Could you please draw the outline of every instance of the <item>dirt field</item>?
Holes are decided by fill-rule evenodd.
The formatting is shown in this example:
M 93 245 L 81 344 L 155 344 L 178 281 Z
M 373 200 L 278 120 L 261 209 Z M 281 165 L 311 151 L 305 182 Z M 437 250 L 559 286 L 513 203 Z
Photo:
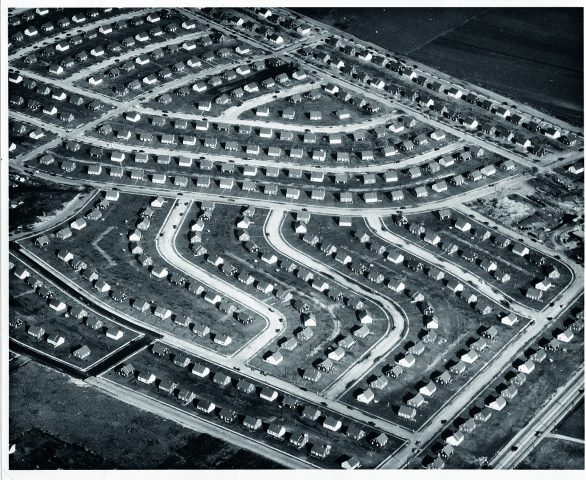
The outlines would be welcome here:
M 554 438 L 544 438 L 539 444 L 516 468 L 519 470 L 584 470 L 584 445 L 577 443 Z
M 579 125 L 583 117 L 582 78 L 582 31 L 581 13 L 569 8 L 497 9 L 441 8 L 425 9 L 402 8 L 384 9 L 337 9 L 300 9 L 303 13 L 372 42 L 453 75 L 548 111 L 561 118 Z
M 47 182 L 40 180 L 33 180 L 27 179 L 26 183 L 14 182 L 10 182 L 9 187 L 9 198 L 11 202 L 22 203 L 9 211 L 9 228 L 11 231 L 21 226 L 22 231 L 28 230 L 36 221 L 55 214 L 67 203 L 73 199 L 76 195 L 85 193 L 84 189 L 80 190 L 64 186 L 51 182 Z
M 10 457 L 10 469 L 182 469 L 283 468 L 269 460 L 205 434 L 201 434 L 137 409 L 71 380 L 66 376 L 34 362 L 30 362 L 10 374 L 10 397 L 15 400 L 10 402 L 9 413 L 9 443 L 16 443 L 16 453 Z M 196 446 L 198 455 L 192 455 Z

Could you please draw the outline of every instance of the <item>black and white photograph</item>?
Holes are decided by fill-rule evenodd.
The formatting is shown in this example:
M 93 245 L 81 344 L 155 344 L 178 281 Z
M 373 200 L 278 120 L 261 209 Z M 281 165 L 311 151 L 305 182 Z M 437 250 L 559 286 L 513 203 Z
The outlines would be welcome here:
M 578 3 L 465 4 L 400 2 L 258 3 L 41 2 L 10 0 L 2 4 L 1 255 L 2 478 L 80 478 L 252 478 L 338 478 L 336 470 L 353 470 L 356 478 L 470 478 L 545 478 L 552 469 L 570 480 L 584 476 L 584 8 Z

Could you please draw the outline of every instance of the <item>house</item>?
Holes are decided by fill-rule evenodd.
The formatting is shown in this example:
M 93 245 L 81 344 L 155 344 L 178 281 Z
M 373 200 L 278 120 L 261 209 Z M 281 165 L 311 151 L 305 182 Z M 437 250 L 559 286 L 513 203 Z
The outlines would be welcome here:
M 529 254 L 529 249 L 524 245 L 520 243 L 515 243 L 513 246 L 512 250 L 515 254 L 520 256 L 523 257 Z
M 247 394 L 254 392 L 256 389 L 255 385 L 248 381 L 243 379 L 239 379 L 236 386 L 237 390 Z
M 151 372 L 145 371 L 141 371 L 137 376 L 137 380 L 142 383 L 149 385 L 155 382 L 156 378 L 156 376 Z
M 431 381 L 419 388 L 419 392 L 421 395 L 429 397 L 434 395 L 437 391 L 437 387 L 435 383 Z
M 203 365 L 199 363 L 195 363 L 192 368 L 191 372 L 195 375 L 201 378 L 203 378 L 207 377 L 210 373 L 210 369 L 206 366 Z
M 539 301 L 542 299 L 543 295 L 543 290 L 539 290 L 535 288 L 531 287 L 529 289 L 528 287 L 526 294 L 526 298 L 530 298 L 528 299 L 533 300 Z
M 90 356 L 91 352 L 91 350 L 85 345 L 82 346 L 73 351 L 73 356 L 81 360 L 85 359 Z
M 341 467 L 346 470 L 354 470 L 360 468 L 361 464 L 359 459 L 357 457 L 353 456 L 345 460 L 341 463 Z
M 309 437 L 307 433 L 300 433 L 298 434 L 292 433 L 290 437 L 289 442 L 294 446 L 299 449 L 303 448 L 307 443 L 309 439 Z
M 471 230 L 472 225 L 467 221 L 461 218 L 457 220 L 455 224 L 455 228 L 463 232 L 467 232 Z
M 45 334 L 45 329 L 39 326 L 29 326 L 27 333 L 30 336 L 39 340 L 43 338 Z
M 417 410 L 413 407 L 406 405 L 400 405 L 398 411 L 398 415 L 403 418 L 410 419 L 414 419 L 417 413 Z
M 268 428 L 267 430 L 267 434 L 280 440 L 283 440 L 285 435 L 287 431 L 285 427 L 281 424 L 277 423 L 271 423 Z
M 574 333 L 571 328 L 567 328 L 567 329 L 559 333 L 556 337 L 556 338 L 559 342 L 568 343 L 574 338 Z
M 335 432 L 340 430 L 342 426 L 342 422 L 338 419 L 327 415 L 323 422 L 323 427 L 331 431 Z
M 449 445 L 456 446 L 460 445 L 463 442 L 464 438 L 464 434 L 461 430 L 457 430 L 452 433 L 446 438 L 446 441 Z
M 216 407 L 215 403 L 204 399 L 200 399 L 197 404 L 196 409 L 199 411 L 209 415 L 210 414 L 216 409 Z

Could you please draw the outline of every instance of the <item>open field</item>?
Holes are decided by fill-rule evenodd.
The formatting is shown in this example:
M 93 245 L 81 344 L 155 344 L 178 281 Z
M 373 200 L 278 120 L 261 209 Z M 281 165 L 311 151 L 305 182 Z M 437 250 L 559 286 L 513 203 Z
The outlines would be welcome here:
M 75 198 L 78 194 L 83 195 L 86 190 L 77 188 L 62 186 L 37 179 L 33 180 L 28 179 L 26 182 L 10 181 L 9 186 L 9 197 L 12 203 L 17 206 L 9 210 L 9 227 L 11 231 L 18 229 L 25 231 L 31 227 L 36 221 L 41 221 L 46 217 L 51 216 L 61 211 L 62 207 Z
M 10 469 L 82 469 L 86 468 L 147 469 L 166 468 L 170 469 L 247 468 L 263 469 L 281 467 L 269 460 L 205 434 L 199 433 L 145 412 L 88 387 L 50 368 L 34 362 L 30 362 L 10 374 L 9 438 L 11 443 L 16 443 L 16 451 L 10 458 Z M 108 427 L 108 434 L 95 435 L 106 423 Z M 192 455 L 196 447 L 199 455 Z M 122 446 L 120 439 L 127 439 Z
M 582 72 L 580 66 L 583 55 L 581 44 L 582 30 L 578 14 L 572 9 L 498 9 L 444 8 L 422 9 L 398 8 L 386 9 L 316 9 L 300 9 L 303 13 L 403 55 L 404 54 L 456 77 L 461 78 L 551 112 L 560 118 L 580 124 L 583 117 L 583 100 L 581 96 Z M 543 30 L 549 32 L 546 39 L 542 35 Z M 557 82 L 548 81 L 554 75 Z
M 235 372 L 221 367 L 200 358 L 190 358 L 190 365 L 183 368 L 174 364 L 172 360 L 176 354 L 187 355 L 173 348 L 169 348 L 169 352 L 161 357 L 146 349 L 129 359 L 136 372 L 151 372 L 161 381 L 170 380 L 178 385 L 173 392 L 167 393 L 160 389 L 158 380 L 149 386 L 140 382 L 133 376 L 123 377 L 111 371 L 105 374 L 105 378 L 152 397 L 157 401 L 167 403 L 215 423 L 221 424 L 240 433 L 306 460 L 322 468 L 339 468 L 342 460 L 351 456 L 357 456 L 365 468 L 373 468 L 403 443 L 398 439 L 389 436 L 389 442 L 383 449 L 370 445 L 369 438 L 379 433 L 364 425 L 358 425 L 366 434 L 364 438 L 355 440 L 345 435 L 345 427 L 352 425 L 347 419 L 339 418 L 344 426 L 339 432 L 328 431 L 321 424 L 325 417 L 330 415 L 328 409 L 320 406 L 299 402 L 299 406 L 293 408 L 282 405 L 283 395 L 280 391 L 278 399 L 269 401 L 259 397 L 260 392 L 268 387 L 256 383 L 250 393 L 240 391 L 237 387 L 244 378 Z M 309 453 L 311 445 L 330 444 L 332 448 L 330 455 L 323 460 L 312 458 Z M 292 433 L 307 433 L 309 437 L 308 446 L 299 450 L 289 444 L 288 439 Z M 286 429 L 285 441 L 267 436 L 266 429 L 271 424 L 282 424 Z M 256 433 L 243 426 L 242 422 L 246 416 L 252 416 L 262 419 L 263 425 Z M 301 416 L 304 405 L 309 405 L 321 410 L 322 414 L 316 421 Z M 190 372 L 193 364 L 200 364 L 209 368 L 210 372 L 205 378 L 200 378 Z M 185 404 L 176 397 L 177 390 L 182 391 L 189 390 L 195 393 L 195 399 Z M 225 414 L 230 410 L 234 410 L 238 416 L 235 422 L 230 425 L 222 422 L 218 415 Z M 225 386 L 218 385 L 213 381 L 219 373 L 230 376 L 231 382 Z M 210 414 L 196 410 L 197 405 L 203 406 L 201 401 L 214 402 L 214 407 Z
M 190 341 L 223 353 L 232 353 L 246 343 L 247 339 L 257 334 L 265 326 L 259 321 L 250 326 L 244 326 L 186 288 L 189 278 L 183 285 L 174 285 L 167 279 L 155 277 L 137 261 L 138 254 L 133 255 L 129 250 L 128 234 L 140 220 L 139 214 L 154 197 L 133 195 L 123 197 L 104 211 L 102 220 L 90 221 L 85 229 L 75 233 L 73 237 L 62 241 L 54 237 L 50 246 L 40 249 L 32 244 L 32 240 L 24 240 L 22 244 L 76 283 L 81 280 L 80 286 L 118 310 L 147 325 L 151 325 Z M 80 275 L 58 258 L 54 251 L 63 249 L 69 250 L 74 254 L 80 255 L 88 265 L 87 271 L 93 269 L 118 293 L 125 293 L 129 298 L 116 302 L 109 293 L 99 293 L 92 288 L 92 282 L 85 281 Z M 169 318 L 164 320 L 154 315 L 155 307 L 164 307 L 172 311 L 175 317 L 184 316 L 209 327 L 212 333 L 230 333 L 233 338 L 233 343 L 223 348 L 208 337 L 197 337 L 190 328 L 178 325 Z M 142 232 L 141 244 L 145 255 L 152 258 L 154 266 L 164 266 L 155 248 L 154 240 L 172 203 L 168 200 L 163 207 L 154 211 L 149 230 Z M 135 301 L 140 304 L 145 300 L 148 304 L 148 309 L 142 312 L 133 308 Z M 138 293 L 131 288 L 129 282 L 140 282 L 141 288 Z M 107 222 L 110 226 L 105 230 L 103 222 Z
M 538 445 L 516 468 L 518 470 L 584 470 L 584 445 L 577 443 L 556 438 L 544 438 Z
M 554 430 L 553 433 L 570 436 L 571 437 L 584 440 L 584 400 L 582 400 L 558 425 Z

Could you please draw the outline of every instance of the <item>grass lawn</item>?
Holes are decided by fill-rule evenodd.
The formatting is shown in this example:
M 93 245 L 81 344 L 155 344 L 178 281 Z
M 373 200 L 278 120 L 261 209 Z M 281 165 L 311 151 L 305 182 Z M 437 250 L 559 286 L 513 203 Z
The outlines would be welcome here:
M 554 433 L 580 439 L 584 439 L 584 400 L 582 400 L 558 425 L 554 431 Z
M 253 325 L 244 326 L 203 299 L 188 291 L 185 286 L 171 284 L 168 280 L 153 277 L 147 268 L 141 266 L 129 250 L 128 234 L 139 221 L 139 213 L 148 205 L 152 197 L 137 195 L 125 195 L 103 212 L 103 220 L 90 221 L 87 227 L 66 240 L 53 239 L 50 245 L 41 249 L 32 245 L 32 240 L 23 241 L 23 246 L 31 250 L 68 277 L 116 308 L 144 324 L 155 326 L 187 340 L 195 342 L 205 347 L 225 353 L 236 351 L 265 326 L 260 320 Z M 81 255 L 89 266 L 96 269 L 101 278 L 105 279 L 115 290 L 125 292 L 130 299 L 117 303 L 107 294 L 98 293 L 72 269 L 67 267 L 54 253 L 60 249 L 69 249 L 72 253 Z M 233 338 L 232 345 L 222 347 L 214 343 L 210 337 L 198 338 L 189 328 L 180 326 L 168 320 L 162 320 L 153 314 L 155 306 L 162 306 L 171 310 L 174 314 L 188 316 L 194 321 L 210 326 L 212 333 L 230 333 Z M 163 207 L 155 210 L 149 230 L 143 233 L 141 243 L 145 254 L 152 257 L 154 265 L 164 265 L 155 248 L 154 240 L 172 203 L 168 200 Z M 130 300 L 135 298 L 149 302 L 152 307 L 143 314 L 132 308 Z M 137 292 L 130 284 L 141 285 Z M 236 303 L 237 309 L 246 310 Z M 168 268 L 170 274 L 175 269 Z
M 9 212 L 9 227 L 11 231 L 18 229 L 24 231 L 28 230 L 34 223 L 40 220 L 47 215 L 51 215 L 58 211 L 78 194 L 83 194 L 88 191 L 82 187 L 79 189 L 37 179 L 28 178 L 26 182 L 10 182 L 9 187 L 9 200 L 19 205 L 14 208 L 11 208 Z
M 134 37 L 140 33 L 147 33 L 156 26 L 146 21 L 140 26 L 133 25 L 127 20 L 127 27 L 122 29 L 114 29 L 105 37 L 98 33 L 97 39 L 87 39 L 81 34 L 83 41 L 77 45 L 70 44 L 69 48 L 65 51 L 61 52 L 55 49 L 51 44 L 47 51 L 51 53 L 47 56 L 36 55 L 36 61 L 28 65 L 23 57 L 13 62 L 15 67 L 29 69 L 34 72 L 55 79 L 61 78 L 71 71 L 76 71 L 96 64 L 106 57 L 128 53 L 142 46 L 150 45 L 155 49 L 156 43 L 178 37 L 186 31 L 180 28 L 175 32 L 166 32 L 165 27 L 171 23 L 176 23 L 179 27 L 186 19 L 182 14 L 172 11 L 170 18 L 163 18 L 155 25 L 162 29 L 164 33 L 157 37 L 150 37 L 149 43 L 142 44 L 138 41 L 134 47 L 125 47 L 121 41 L 128 37 Z M 49 72 L 50 65 L 59 64 L 68 57 L 75 58 L 82 50 L 88 54 L 88 59 L 81 61 L 76 60 L 72 67 L 64 68 L 64 72 L 60 75 Z M 101 45 L 105 50 L 106 44 L 117 42 L 121 44 L 121 50 L 117 52 L 106 51 L 105 56 L 95 57 L 89 54 L 91 49 Z M 87 87 L 88 81 L 84 79 L 83 84 Z
M 163 105 L 154 100 L 144 102 L 142 106 L 162 110 L 167 114 L 179 113 L 198 114 L 213 117 L 220 115 L 228 108 L 240 105 L 244 102 L 272 92 L 277 93 L 284 86 L 280 84 L 267 88 L 261 85 L 262 80 L 277 76 L 282 73 L 286 73 L 290 79 L 284 87 L 288 88 L 304 83 L 304 81 L 299 81 L 291 78 L 291 74 L 298 69 L 288 64 L 276 67 L 269 66 L 257 71 L 253 70 L 245 75 L 237 75 L 235 79 L 230 81 L 222 78 L 223 84 L 216 86 L 212 86 L 208 83 L 211 78 L 218 75 L 208 75 L 198 80 L 197 83 L 204 83 L 208 86 L 205 91 L 197 92 L 192 89 L 194 82 L 187 85 L 189 93 L 184 96 L 177 95 L 179 88 L 170 93 L 173 98 L 173 103 Z M 212 68 L 218 65 L 225 64 L 227 68 L 230 63 L 235 68 L 244 63 L 254 60 L 255 56 L 264 52 L 251 48 L 251 52 L 245 55 L 234 54 L 230 57 L 224 58 L 217 58 L 211 62 L 202 62 L 203 68 Z M 255 81 L 260 89 L 256 92 L 249 92 L 243 91 L 243 95 L 238 98 L 231 95 L 232 91 Z M 230 97 L 230 104 L 220 105 L 214 101 L 224 93 Z M 207 111 L 198 109 L 199 105 L 211 101 L 211 109 Z M 239 44 L 235 41 L 222 45 L 234 48 Z M 193 71 L 198 72 L 199 68 Z
M 387 323 L 384 319 L 384 314 L 376 305 L 366 302 L 371 313 L 382 320 L 371 328 L 373 334 L 355 345 L 330 373 L 325 375 L 315 384 L 302 379 L 302 370 L 326 357 L 325 353 L 338 339 L 349 334 L 351 328 L 357 324 L 356 312 L 344 305 L 329 298 L 284 269 L 279 262 L 270 265 L 260 259 L 262 253 L 286 260 L 270 247 L 264 238 L 262 229 L 267 213 L 265 209 L 257 209 L 248 232 L 251 238 L 259 247 L 259 253 L 250 253 L 236 237 L 236 224 L 240 219 L 240 207 L 216 204 L 212 217 L 206 224 L 202 236 L 202 245 L 208 250 L 208 254 L 222 256 L 226 263 L 232 264 L 241 272 L 249 272 L 259 281 L 265 281 L 272 284 L 280 291 L 284 290 L 293 294 L 290 301 L 282 302 L 272 293 L 266 294 L 256 289 L 256 283 L 247 286 L 231 276 L 225 279 L 281 312 L 287 320 L 287 326 L 276 340 L 261 350 L 249 363 L 271 374 L 315 391 L 320 391 L 348 368 L 386 331 Z M 271 365 L 263 360 L 264 355 L 279 349 L 280 344 L 302 329 L 301 315 L 293 306 L 293 302 L 306 303 L 315 316 L 318 327 L 314 329 L 314 335 L 308 342 L 302 342 L 292 351 L 281 350 L 285 358 L 283 364 Z M 196 218 L 198 206 L 193 206 L 190 212 L 192 218 L 181 226 L 177 248 L 184 257 L 189 258 L 194 254 L 189 248 L 188 235 L 190 226 Z M 199 258 L 199 265 L 217 275 L 218 269 Z
M 16 147 L 13 151 L 10 152 L 10 158 L 16 158 L 38 147 L 55 139 L 56 135 L 55 134 L 32 125 L 26 122 L 9 120 L 9 126 L 10 130 L 9 135 L 9 144 L 15 143 Z M 32 139 L 29 134 L 35 131 L 39 131 L 43 133 L 42 137 L 38 139 Z M 17 133 L 14 129 L 15 125 L 23 125 L 25 127 L 21 133 Z
M 63 100 L 52 99 L 51 94 L 60 91 L 56 88 L 53 88 L 44 82 L 36 81 L 37 88 L 44 88 L 48 86 L 51 90 L 50 95 L 44 95 L 35 90 L 29 90 L 21 84 L 10 84 L 9 93 L 10 98 L 17 96 L 24 98 L 26 102 L 33 100 L 39 102 L 41 106 L 35 115 L 25 104 L 19 106 L 11 104 L 9 109 L 28 115 L 33 115 L 38 119 L 57 126 L 65 128 L 71 128 L 86 122 L 90 122 L 103 113 L 114 107 L 94 99 L 84 98 L 84 103 L 79 106 L 72 104 L 69 100 L 72 95 L 68 95 L 67 99 Z M 43 105 L 54 106 L 57 110 L 57 114 L 52 116 L 43 113 Z M 66 115 L 72 114 L 74 118 L 70 123 L 60 118 L 61 114 Z M 99 105 L 100 110 L 92 110 L 87 107 L 91 103 Z
M 375 102 L 371 103 L 377 105 L 382 111 L 376 114 L 372 114 L 356 107 L 351 103 L 342 101 L 336 97 L 323 92 L 319 84 L 314 87 L 321 92 L 321 97 L 317 99 L 312 99 L 301 94 L 301 101 L 297 103 L 292 103 L 291 96 L 274 100 L 263 105 L 270 108 L 269 119 L 280 123 L 301 124 L 309 126 L 323 126 L 327 125 L 338 126 L 370 120 L 377 117 L 381 117 L 381 121 L 388 116 L 388 112 L 385 112 L 382 105 Z M 239 118 L 244 119 L 257 119 L 255 112 L 252 109 L 240 115 Z M 294 119 L 284 118 L 282 114 L 284 109 L 292 109 L 295 113 Z M 321 120 L 311 120 L 309 113 L 312 111 L 319 111 L 322 115 Z M 344 110 L 350 112 L 350 117 L 342 119 L 337 116 L 337 112 Z
M 268 177 L 251 180 L 256 191 L 243 190 L 243 182 L 240 178 L 243 167 L 235 168 L 236 174 L 218 172 L 218 164 L 210 170 L 201 168 L 201 162 L 197 159 L 191 168 L 175 166 L 178 161 L 178 155 L 207 154 L 202 151 L 168 151 L 176 154 L 171 165 L 155 164 L 153 160 L 144 167 L 141 163 L 126 169 L 122 178 L 109 176 L 112 163 L 103 156 L 99 162 L 89 156 L 90 147 L 85 144 L 73 157 L 78 164 L 76 170 L 67 174 L 68 178 L 91 180 L 99 179 L 102 183 L 136 185 L 150 181 L 154 172 L 166 173 L 168 177 L 162 187 L 197 192 L 225 193 L 224 189 L 219 188 L 220 178 L 237 178 L 230 195 L 262 199 L 266 199 L 268 194 L 264 189 L 269 185 L 277 185 L 277 193 L 273 196 L 274 200 L 289 204 L 294 201 L 285 197 L 287 187 L 294 186 L 300 189 L 299 199 L 295 203 L 308 203 L 318 205 L 333 205 L 349 208 L 358 205 L 372 208 L 383 207 L 419 205 L 464 193 L 469 190 L 480 188 L 491 182 L 491 184 L 507 178 L 504 172 L 499 172 L 494 176 L 474 183 L 466 182 L 462 187 L 453 187 L 442 193 L 432 191 L 430 187 L 434 182 L 471 170 L 473 166 L 480 167 L 481 163 L 468 162 L 464 164 L 459 164 L 433 176 L 425 175 L 418 179 L 412 180 L 403 172 L 399 173 L 399 181 L 395 183 L 386 183 L 381 187 L 382 178 L 376 176 L 378 185 L 360 185 L 362 174 L 357 175 L 349 180 L 349 184 L 355 187 L 350 189 L 353 203 L 341 203 L 340 192 L 349 190 L 346 185 L 335 184 L 334 174 L 327 175 L 323 184 L 313 182 L 309 185 L 307 172 L 300 180 L 284 177 L 282 172 L 279 178 Z M 47 166 L 37 164 L 33 159 L 30 165 L 49 174 L 62 175 L 56 162 Z M 90 177 L 87 173 L 87 166 L 91 163 L 99 163 L 107 168 L 100 175 Z M 51 150 L 57 160 L 72 158 L 71 152 L 67 152 L 62 145 Z M 145 180 L 130 180 L 130 174 L 132 169 L 144 168 Z M 414 187 L 427 185 L 428 197 L 415 198 Z M 173 184 L 175 176 L 186 176 L 188 180 L 188 187 L 175 187 Z M 365 203 L 364 194 L 370 191 L 378 192 L 377 203 Z M 404 195 L 404 200 L 392 201 L 390 193 L 400 189 Z M 312 199 L 312 191 L 324 189 L 325 194 L 324 200 Z M 210 180 L 209 186 L 201 185 L 197 186 L 197 179 Z M 230 157 L 226 157 L 226 164 L 237 161 Z M 130 155 L 133 147 L 128 145 L 126 154 Z
M 175 394 L 168 394 L 158 388 L 158 380 L 149 386 L 139 382 L 134 376 L 122 377 L 110 371 L 105 374 L 105 378 L 153 397 L 160 401 L 164 402 L 210 420 L 214 423 L 223 423 L 218 416 L 222 411 L 235 410 L 238 414 L 238 419 L 231 428 L 256 440 L 308 460 L 314 464 L 323 468 L 339 468 L 344 456 L 357 456 L 365 468 L 373 468 L 387 456 L 400 446 L 402 442 L 397 438 L 389 437 L 389 443 L 382 449 L 374 448 L 368 441 L 369 436 L 377 433 L 365 425 L 358 424 L 368 436 L 359 441 L 347 437 L 343 432 L 352 422 L 344 418 L 340 418 L 344 427 L 338 432 L 331 432 L 321 427 L 324 417 L 332 413 L 326 408 L 305 403 L 320 409 L 323 415 L 315 421 L 301 417 L 302 406 L 291 409 L 281 405 L 283 394 L 279 392 L 279 398 L 272 402 L 259 397 L 260 391 L 267 386 L 254 381 L 255 390 L 248 394 L 236 388 L 237 382 L 244 377 L 235 372 L 193 356 L 187 355 L 191 361 L 190 366 L 182 368 L 173 363 L 174 354 L 182 352 L 170 347 L 170 352 L 161 358 L 148 350 L 143 350 L 129 359 L 137 372 L 152 372 L 160 380 L 171 380 L 178 384 L 179 390 L 189 389 L 196 394 L 196 400 L 186 405 L 179 401 Z M 332 446 L 331 454 L 324 460 L 315 459 L 309 456 L 310 444 L 321 444 L 326 442 Z M 310 441 L 307 447 L 299 451 L 287 441 L 292 432 L 299 433 L 308 433 Z M 266 434 L 267 426 L 273 422 L 282 424 L 287 430 L 286 441 L 274 439 Z M 244 417 L 249 415 L 261 418 L 264 427 L 257 432 L 248 431 L 242 424 Z M 209 368 L 211 373 L 208 377 L 201 379 L 190 372 L 194 363 L 199 363 Z M 197 411 L 195 407 L 201 399 L 213 402 L 217 407 L 209 414 Z M 221 372 L 231 378 L 231 383 L 223 387 L 219 386 L 212 381 L 213 375 Z
M 553 438 L 544 438 L 538 445 L 516 468 L 518 470 L 584 470 L 584 445 L 569 441 Z

